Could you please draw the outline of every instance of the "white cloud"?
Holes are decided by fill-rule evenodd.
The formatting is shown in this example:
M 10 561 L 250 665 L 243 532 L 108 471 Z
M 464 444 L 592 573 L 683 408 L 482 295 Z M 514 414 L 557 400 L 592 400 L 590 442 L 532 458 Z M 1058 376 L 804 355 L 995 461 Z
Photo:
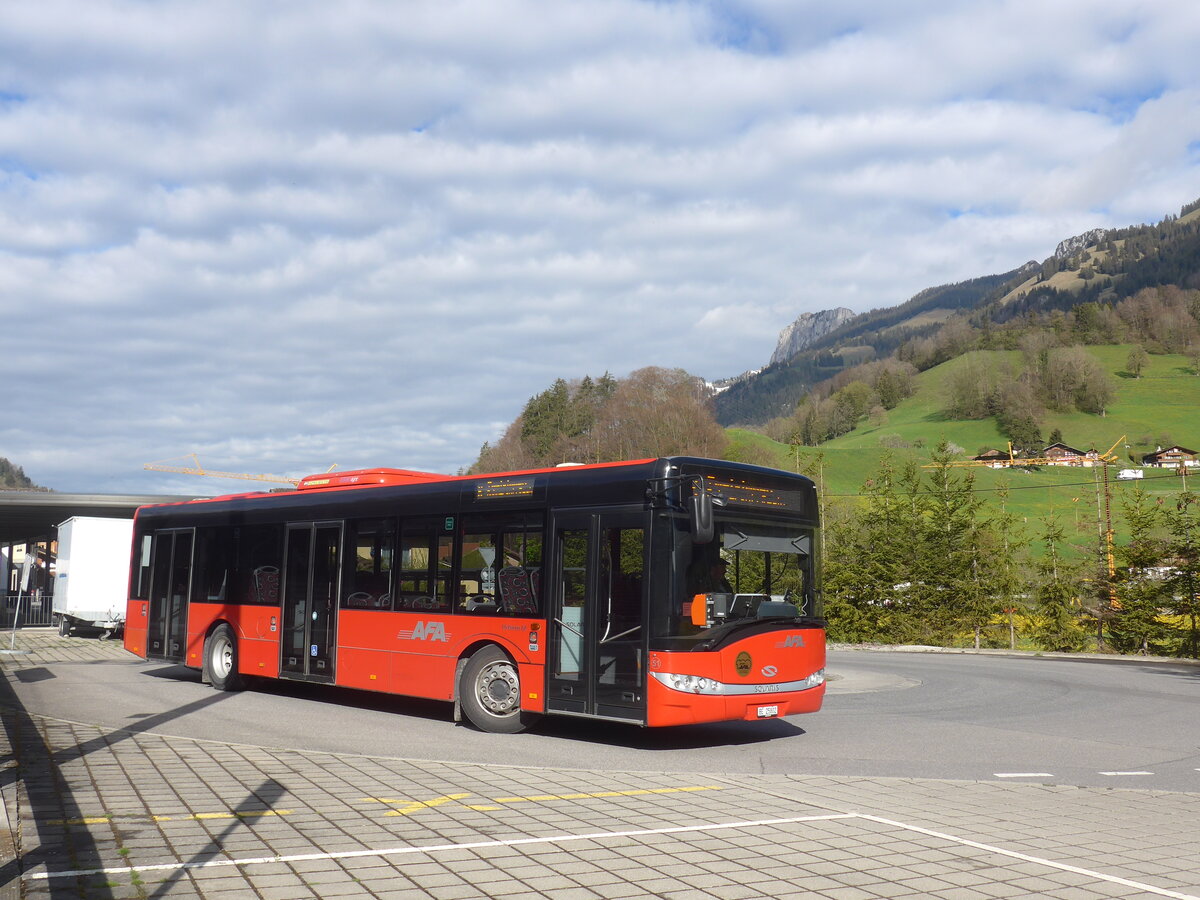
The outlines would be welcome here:
M 769 358 L 778 331 L 805 310 L 891 306 L 927 286 L 1013 268 L 1085 228 L 1156 219 L 1199 195 L 1200 8 L 1183 1 L 1135 9 L 998 0 L 962 5 L 761 1 L 533 3 L 528 0 L 324 4 L 208 3 L 50 0 L 7 9 L 0 49 L 0 364 L 7 389 L 0 450 L 39 482 L 64 490 L 209 490 L 182 477 L 142 472 L 141 463 L 196 451 L 211 468 L 294 473 L 373 465 L 456 471 L 552 380 L 663 364 L 715 379 L 759 366 Z

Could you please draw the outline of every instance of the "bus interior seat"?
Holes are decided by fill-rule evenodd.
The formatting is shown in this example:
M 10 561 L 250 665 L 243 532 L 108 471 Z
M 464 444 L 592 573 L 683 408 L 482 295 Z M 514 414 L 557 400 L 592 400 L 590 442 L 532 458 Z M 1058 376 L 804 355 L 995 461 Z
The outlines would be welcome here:
M 253 570 L 253 586 L 257 602 L 272 605 L 279 603 L 279 568 L 274 566 L 261 566 Z
M 498 581 L 500 597 L 503 607 L 516 615 L 537 615 L 537 605 L 530 574 L 527 570 L 518 566 L 510 566 L 501 569 L 498 574 Z

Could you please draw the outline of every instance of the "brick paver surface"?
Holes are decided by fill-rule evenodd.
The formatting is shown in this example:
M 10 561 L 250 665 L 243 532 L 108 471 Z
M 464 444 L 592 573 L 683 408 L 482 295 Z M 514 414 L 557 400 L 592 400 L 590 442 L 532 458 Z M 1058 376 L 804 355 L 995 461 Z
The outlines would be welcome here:
M 376 759 L 230 745 L 100 728 L 48 719 L 10 705 L 3 709 L 3 788 L 7 821 L 2 897 L 172 898 L 514 898 L 720 898 L 795 897 L 862 898 L 1153 897 L 1200 898 L 1200 795 L 1007 783 L 822 777 L 594 772 Z M 121 654 L 116 644 L 29 631 L 17 634 L 24 654 L 0 658 L 6 679 L 27 668 L 68 659 L 106 659 Z

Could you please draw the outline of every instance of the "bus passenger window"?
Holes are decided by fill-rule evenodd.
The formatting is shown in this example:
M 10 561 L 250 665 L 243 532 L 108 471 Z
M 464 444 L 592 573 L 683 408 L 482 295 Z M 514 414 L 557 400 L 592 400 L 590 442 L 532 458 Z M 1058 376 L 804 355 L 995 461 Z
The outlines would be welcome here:
M 230 602 L 275 605 L 280 604 L 280 567 L 282 563 L 284 529 L 282 525 L 254 525 L 235 528 L 234 543 L 238 556 L 236 567 L 235 589 Z
M 385 519 L 350 521 L 347 528 L 348 551 L 346 555 L 347 567 L 343 592 L 343 605 L 348 608 L 392 609 L 391 578 L 395 529 L 392 521 Z
M 408 520 L 403 523 L 394 593 L 394 609 L 400 611 L 431 612 L 445 612 L 449 610 L 449 592 L 453 542 L 451 537 L 436 533 L 441 523 L 430 520 Z
M 541 517 L 535 514 L 516 512 L 465 517 L 461 540 L 455 603 L 458 611 L 480 615 L 533 616 L 538 615 L 543 555 L 543 537 Z
M 498 574 L 499 591 L 502 607 L 506 613 L 519 616 L 536 616 L 539 610 L 541 573 L 543 558 L 542 529 L 528 527 L 520 530 L 508 530 L 503 535 L 503 565 Z
M 229 526 L 197 528 L 195 548 L 195 568 L 192 584 L 192 602 L 207 603 L 226 603 L 234 552 L 233 540 L 234 529 Z
M 494 534 L 481 533 L 477 534 L 464 534 L 462 538 L 462 553 L 456 598 L 457 611 L 477 613 L 495 614 L 499 611 L 497 597 L 496 574 L 497 548 Z

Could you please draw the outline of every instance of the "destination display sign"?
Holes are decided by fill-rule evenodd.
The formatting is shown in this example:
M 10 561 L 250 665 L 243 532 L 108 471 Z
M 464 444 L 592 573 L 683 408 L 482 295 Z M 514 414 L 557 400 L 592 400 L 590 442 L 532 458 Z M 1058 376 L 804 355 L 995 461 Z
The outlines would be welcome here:
M 511 477 L 505 478 L 483 480 L 475 483 L 475 499 L 480 501 L 540 497 L 544 492 L 544 480 L 531 477 Z
M 751 506 L 761 508 L 774 508 L 781 509 L 794 508 L 800 500 L 797 491 L 783 491 L 734 479 L 722 479 L 712 476 L 706 476 L 705 481 L 709 491 L 723 498 L 727 506 Z

